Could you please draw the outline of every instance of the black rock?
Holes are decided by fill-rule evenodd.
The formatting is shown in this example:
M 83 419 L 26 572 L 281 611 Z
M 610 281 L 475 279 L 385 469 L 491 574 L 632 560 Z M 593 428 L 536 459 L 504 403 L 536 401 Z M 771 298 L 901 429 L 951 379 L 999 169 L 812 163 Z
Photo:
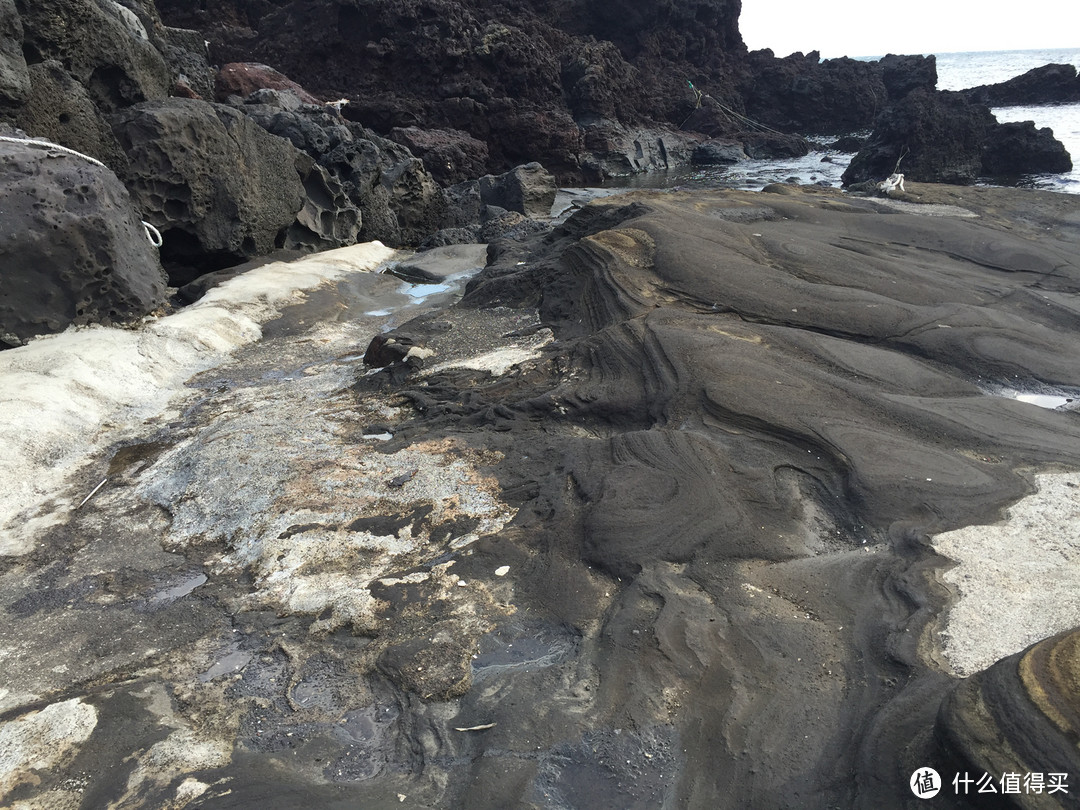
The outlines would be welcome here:
M 1075 66 L 1068 64 L 1050 64 L 1030 70 L 1020 76 L 1000 83 L 979 86 L 962 91 L 971 101 L 992 106 L 1005 106 L 1056 103 L 1068 103 L 1080 101 L 1080 77 Z
M 1034 121 L 997 123 L 992 129 L 982 152 L 982 171 L 985 175 L 997 177 L 1015 177 L 1019 175 L 1045 173 L 1053 174 L 1071 172 L 1073 164 L 1069 154 L 1050 128 L 1036 129 Z
M 143 316 L 164 303 L 166 281 L 158 257 L 123 185 L 111 171 L 79 157 L 48 149 L 0 142 L 0 197 L 3 201 L 3 227 L 0 231 L 0 345 L 16 346 L 34 336 L 61 331 L 71 324 L 117 323 Z

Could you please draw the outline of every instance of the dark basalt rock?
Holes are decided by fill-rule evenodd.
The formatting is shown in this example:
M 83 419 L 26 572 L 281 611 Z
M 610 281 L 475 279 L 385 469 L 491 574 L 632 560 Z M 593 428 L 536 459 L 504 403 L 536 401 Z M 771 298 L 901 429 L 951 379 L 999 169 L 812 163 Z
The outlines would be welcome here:
M 130 160 L 124 180 L 145 215 L 163 234 L 162 258 L 168 266 L 176 265 L 174 283 L 185 283 L 196 275 L 265 254 L 284 245 L 284 234 L 305 204 L 305 189 L 295 169 L 297 153 L 288 141 L 270 135 L 245 116 L 227 106 L 186 99 L 174 99 L 131 106 L 116 116 L 112 128 Z
M 982 173 L 982 150 L 995 121 L 988 108 L 968 103 L 960 94 L 917 89 L 884 111 L 875 122 L 873 133 L 843 174 L 843 184 L 882 180 L 898 170 L 911 180 L 971 185 Z
M 1080 101 L 1080 77 L 1075 66 L 1070 64 L 1050 64 L 1030 70 L 1019 76 L 1001 83 L 979 86 L 961 91 L 970 101 L 990 106 L 1006 106 L 1053 103 L 1067 103 Z
M 30 93 L 30 80 L 24 55 L 22 51 L 23 31 L 21 20 L 15 6 L 14 0 L 0 0 L 0 101 L 15 103 L 22 102 Z
M 443 184 L 452 184 L 484 175 L 488 160 L 488 149 L 485 143 L 460 130 L 423 130 L 416 127 L 393 128 L 388 135 L 390 139 L 403 145 L 424 162 L 425 167 L 436 180 Z
M 898 101 L 914 90 L 934 91 L 937 87 L 936 57 L 932 55 L 927 56 L 917 55 L 900 55 L 888 54 L 877 62 L 881 70 L 881 78 L 890 102 Z
M 914 90 L 884 111 L 875 123 L 873 133 L 849 165 L 842 178 L 846 186 L 869 181 L 880 181 L 897 171 L 915 181 L 971 184 L 984 175 L 1013 175 L 1070 170 L 1071 162 L 1062 144 L 1054 139 L 1049 129 L 1035 131 L 1033 124 L 1004 125 L 998 123 L 987 107 L 969 102 L 963 94 L 945 91 L 936 92 L 922 88 Z
M 481 204 L 496 206 L 528 216 L 545 218 L 549 216 L 557 190 L 554 178 L 538 163 L 533 162 L 516 168 L 500 176 L 486 175 L 477 182 Z
M 1072 171 L 1073 163 L 1069 154 L 1054 136 L 1052 129 L 1046 127 L 1037 129 L 1033 121 L 995 124 L 982 150 L 982 173 L 989 176 L 1005 178 L 1037 173 L 1065 173 Z
M 746 115 L 756 121 L 783 132 L 828 133 L 852 132 L 869 128 L 875 117 L 887 102 L 888 94 L 882 78 L 882 70 L 879 64 L 844 58 L 821 61 L 817 51 L 804 55 L 799 53 L 780 59 L 775 58 L 770 50 L 752 52 L 746 60 L 742 82 Z
M 155 249 L 150 243 L 127 191 L 112 172 L 78 157 L 42 148 L 0 142 L 0 197 L 3 201 L 4 228 L 0 231 L 0 347 L 16 346 L 34 336 L 62 331 L 71 324 L 118 323 L 143 316 L 163 304 L 166 280 Z
M 23 51 L 30 63 L 56 59 L 86 88 L 97 106 L 104 111 L 113 111 L 132 104 L 166 97 L 173 84 L 171 73 L 163 58 L 150 41 L 144 26 L 135 14 L 117 2 L 98 2 L 92 0 L 15 0 L 24 29 Z
M 215 96 L 218 101 L 227 101 L 230 96 L 246 97 L 259 90 L 287 91 L 296 96 L 304 104 L 319 104 L 319 100 L 308 92 L 300 85 L 269 66 L 256 63 L 229 63 L 221 67 L 217 73 L 215 83 Z
M 705 165 L 727 165 L 736 163 L 748 157 L 741 144 L 726 140 L 711 140 L 700 144 L 695 148 L 691 159 L 694 164 Z
M 122 173 L 126 164 L 126 158 L 108 123 L 100 113 L 85 87 L 73 78 L 58 60 L 49 60 L 31 65 L 28 71 L 31 81 L 31 90 L 24 104 L 17 109 L 12 117 L 15 125 L 36 137 L 47 139 L 89 155 L 105 163 L 118 173 Z

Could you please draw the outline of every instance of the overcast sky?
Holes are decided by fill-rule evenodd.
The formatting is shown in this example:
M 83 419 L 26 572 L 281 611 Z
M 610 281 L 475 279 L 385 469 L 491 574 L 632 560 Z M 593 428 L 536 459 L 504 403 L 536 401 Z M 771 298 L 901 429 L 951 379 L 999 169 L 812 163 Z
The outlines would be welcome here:
M 1006 4 L 971 0 L 902 0 L 896 3 L 875 3 L 864 0 L 832 0 L 826 3 L 811 3 L 804 0 L 742 0 L 740 30 L 748 49 L 771 48 L 778 57 L 798 51 L 820 50 L 822 57 L 882 55 L 886 53 L 917 54 L 971 51 L 1080 48 L 1080 2 L 1076 0 L 1025 0 L 1008 6 L 1023 9 L 1023 14 L 1006 14 L 1001 10 Z

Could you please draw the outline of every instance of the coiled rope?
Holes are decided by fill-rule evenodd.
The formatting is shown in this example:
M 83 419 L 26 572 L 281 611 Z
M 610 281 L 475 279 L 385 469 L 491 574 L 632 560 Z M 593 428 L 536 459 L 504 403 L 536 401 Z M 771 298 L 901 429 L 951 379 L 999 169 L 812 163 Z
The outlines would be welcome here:
M 95 158 L 73 149 L 43 139 L 23 138 L 8 136 L 0 136 L 0 142 L 4 142 L 22 145 L 34 146 L 64 153 L 81 158 L 100 167 L 108 169 L 107 165 Z M 164 242 L 159 230 L 145 220 L 140 220 L 143 225 L 148 239 L 155 248 L 160 248 Z

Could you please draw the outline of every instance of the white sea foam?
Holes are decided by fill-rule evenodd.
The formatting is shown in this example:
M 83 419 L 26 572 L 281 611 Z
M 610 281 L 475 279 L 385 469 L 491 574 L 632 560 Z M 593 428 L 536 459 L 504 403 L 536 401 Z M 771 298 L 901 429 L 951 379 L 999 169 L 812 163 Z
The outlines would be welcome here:
M 27 554 L 38 532 L 63 518 L 64 511 L 77 507 L 83 495 L 66 491 L 66 483 L 92 451 L 116 441 L 146 420 L 168 412 L 184 392 L 184 383 L 195 374 L 220 364 L 232 350 L 261 338 L 261 325 L 277 315 L 281 306 L 299 299 L 301 292 L 352 273 L 370 271 L 395 254 L 392 250 L 376 242 L 321 253 L 292 263 L 271 263 L 238 276 L 209 291 L 203 299 L 176 314 L 148 321 L 136 329 L 96 327 L 73 329 L 0 353 L 0 476 L 6 483 L 0 494 L 0 555 Z

